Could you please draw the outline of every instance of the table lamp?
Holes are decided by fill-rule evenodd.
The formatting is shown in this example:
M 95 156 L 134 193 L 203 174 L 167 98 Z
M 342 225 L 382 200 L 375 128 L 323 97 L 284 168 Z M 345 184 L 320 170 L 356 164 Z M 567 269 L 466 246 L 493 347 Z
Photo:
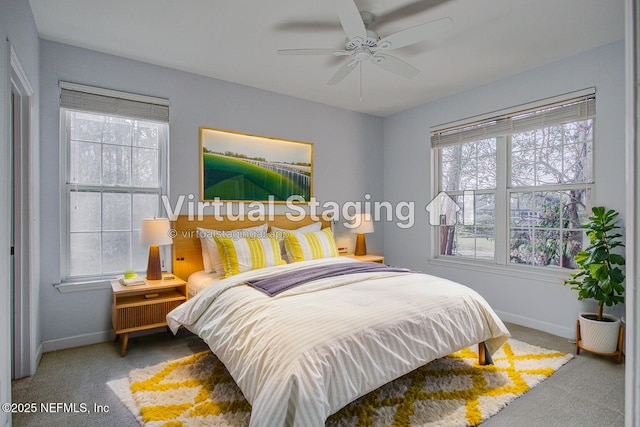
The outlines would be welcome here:
M 141 244 L 149 245 L 149 254 L 147 272 L 145 277 L 149 280 L 161 280 L 162 276 L 159 246 L 164 245 L 172 244 L 172 239 L 169 234 L 170 230 L 170 224 L 168 218 L 145 218 L 142 222 L 140 240 Z
M 356 217 L 356 221 L 354 221 L 354 224 L 358 224 L 357 226 L 351 229 L 351 233 L 357 234 L 356 240 L 355 255 L 358 256 L 367 255 L 366 246 L 365 236 L 364 234 L 368 233 L 372 233 L 374 230 L 373 222 L 370 214 L 361 214 L 360 216 Z

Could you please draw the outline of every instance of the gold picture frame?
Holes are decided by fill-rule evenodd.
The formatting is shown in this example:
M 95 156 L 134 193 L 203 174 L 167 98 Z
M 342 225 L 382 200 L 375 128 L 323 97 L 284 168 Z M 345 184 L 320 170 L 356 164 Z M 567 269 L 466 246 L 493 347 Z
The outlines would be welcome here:
M 227 201 L 273 201 L 283 203 L 288 200 L 305 203 L 311 201 L 313 186 L 313 143 L 279 139 L 271 137 L 259 136 L 212 128 L 200 127 L 200 192 L 202 201 L 222 200 Z

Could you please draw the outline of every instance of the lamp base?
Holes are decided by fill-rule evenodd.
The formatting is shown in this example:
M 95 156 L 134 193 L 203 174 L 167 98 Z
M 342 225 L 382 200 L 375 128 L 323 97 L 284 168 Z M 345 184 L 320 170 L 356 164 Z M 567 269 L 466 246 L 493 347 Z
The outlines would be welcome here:
M 355 236 L 357 236 L 356 242 L 355 253 L 353 253 L 357 256 L 362 256 L 367 254 L 365 236 L 365 234 L 361 233 L 359 233 Z
M 148 266 L 146 276 L 146 280 L 161 280 L 162 278 L 161 264 L 159 250 L 159 246 L 150 246 L 149 251 Z

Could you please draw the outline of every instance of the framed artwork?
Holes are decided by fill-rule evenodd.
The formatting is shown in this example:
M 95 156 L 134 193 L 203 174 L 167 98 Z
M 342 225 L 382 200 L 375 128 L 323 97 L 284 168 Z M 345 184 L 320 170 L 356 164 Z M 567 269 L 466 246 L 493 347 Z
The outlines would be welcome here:
M 271 195 L 276 202 L 286 202 L 290 196 L 299 196 L 305 202 L 309 202 L 312 196 L 313 154 L 313 143 L 285 140 L 201 127 L 200 131 L 201 159 L 201 200 L 212 201 L 217 198 L 221 200 L 246 201 L 267 201 Z

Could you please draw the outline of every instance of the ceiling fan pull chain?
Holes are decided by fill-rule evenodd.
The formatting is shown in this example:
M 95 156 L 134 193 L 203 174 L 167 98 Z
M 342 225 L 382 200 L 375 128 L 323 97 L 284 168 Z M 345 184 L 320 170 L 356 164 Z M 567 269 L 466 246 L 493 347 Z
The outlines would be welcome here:
M 359 94 L 360 102 L 362 102 L 362 92 L 363 94 L 362 85 L 362 62 L 359 62 L 360 83 Z

